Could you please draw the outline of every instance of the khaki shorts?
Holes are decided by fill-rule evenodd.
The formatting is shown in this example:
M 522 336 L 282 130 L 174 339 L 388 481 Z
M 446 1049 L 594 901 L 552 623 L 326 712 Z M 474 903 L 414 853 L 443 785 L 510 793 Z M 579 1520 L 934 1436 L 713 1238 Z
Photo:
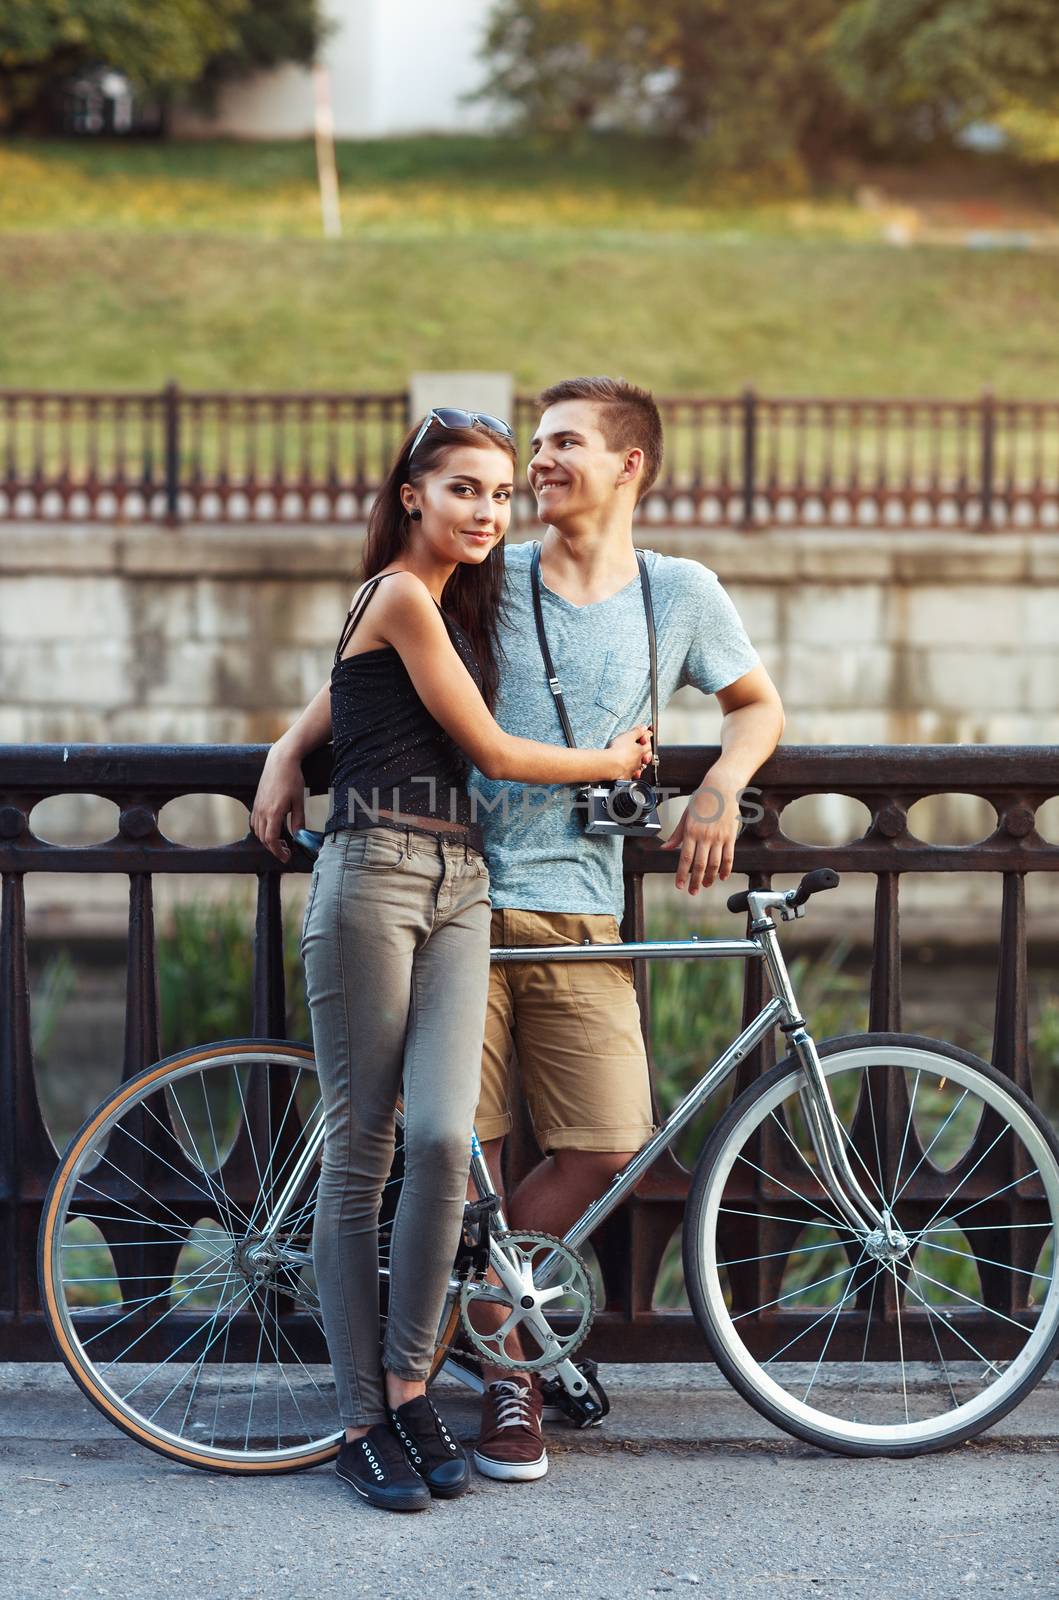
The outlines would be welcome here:
M 562 1147 L 601 1152 L 635 1152 L 654 1132 L 648 1068 L 630 961 L 493 964 L 491 971 L 483 1056 L 481 1094 L 474 1126 L 483 1143 L 506 1135 L 512 1126 L 513 1048 L 517 1051 L 519 1079 L 528 1104 L 538 1144 L 545 1153 Z M 491 912 L 492 946 L 551 945 L 618 942 L 620 935 L 614 917 L 504 909 Z

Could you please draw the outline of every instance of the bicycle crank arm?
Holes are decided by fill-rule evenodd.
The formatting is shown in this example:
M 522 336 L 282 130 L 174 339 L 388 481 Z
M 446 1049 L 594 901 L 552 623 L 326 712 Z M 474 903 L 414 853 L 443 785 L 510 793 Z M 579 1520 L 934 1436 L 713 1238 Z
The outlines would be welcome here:
M 589 1386 L 585 1377 L 577 1365 L 571 1359 L 567 1358 L 558 1363 L 554 1369 L 556 1376 L 567 1393 L 580 1399 L 588 1393 Z

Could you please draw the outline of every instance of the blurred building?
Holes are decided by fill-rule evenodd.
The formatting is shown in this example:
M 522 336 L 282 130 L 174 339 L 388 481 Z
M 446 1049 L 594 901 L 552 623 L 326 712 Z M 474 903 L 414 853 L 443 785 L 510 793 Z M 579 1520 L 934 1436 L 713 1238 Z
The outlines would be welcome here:
M 465 96 L 480 86 L 486 70 L 478 56 L 493 0 L 403 0 L 326 0 L 326 10 L 334 25 L 321 54 L 329 75 L 336 137 L 367 138 L 431 131 L 456 132 L 486 128 L 496 117 L 486 106 L 465 104 Z M 175 110 L 168 125 L 174 137 L 299 138 L 313 134 L 314 96 L 311 71 L 289 65 L 224 86 L 212 116 L 190 108 Z

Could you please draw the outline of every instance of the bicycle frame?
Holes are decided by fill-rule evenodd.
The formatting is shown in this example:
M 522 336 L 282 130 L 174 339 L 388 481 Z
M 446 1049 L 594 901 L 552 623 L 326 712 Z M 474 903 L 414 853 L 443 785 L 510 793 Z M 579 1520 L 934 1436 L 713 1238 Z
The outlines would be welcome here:
M 686 959 L 763 959 L 773 996 L 688 1092 L 659 1129 L 564 1235 L 564 1243 L 576 1249 L 623 1201 L 643 1175 L 760 1040 L 778 1025 L 784 1030 L 805 1071 L 807 1082 L 801 1096 L 810 1136 L 820 1167 L 821 1181 L 847 1221 L 865 1238 L 876 1230 L 888 1241 L 894 1236 L 890 1213 L 876 1209 L 854 1174 L 846 1152 L 846 1135 L 833 1108 L 814 1042 L 799 1011 L 771 913 L 774 909 L 785 919 L 801 914 L 780 891 L 752 891 L 748 897 L 753 920 L 747 938 L 669 940 L 571 946 L 498 947 L 491 950 L 490 959 L 500 965 L 516 963 Z M 309 1176 L 322 1148 L 324 1129 L 322 1117 L 262 1229 L 262 1236 L 249 1253 L 252 1259 L 272 1253 L 276 1235 L 296 1197 Z M 470 1172 L 481 1196 L 492 1192 L 492 1179 L 476 1136 L 472 1136 Z M 541 1288 L 548 1286 L 557 1257 L 552 1253 L 534 1277 Z M 493 1243 L 493 1266 L 503 1282 L 507 1263 L 499 1243 Z M 502 1209 L 496 1214 L 499 1231 L 508 1231 Z M 512 1290 L 520 1286 L 513 1279 L 504 1286 Z

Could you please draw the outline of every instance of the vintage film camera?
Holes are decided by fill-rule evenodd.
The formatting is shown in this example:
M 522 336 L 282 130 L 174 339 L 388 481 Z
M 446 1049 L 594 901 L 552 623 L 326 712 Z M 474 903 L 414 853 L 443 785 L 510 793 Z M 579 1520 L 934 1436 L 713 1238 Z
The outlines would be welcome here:
M 657 812 L 657 799 L 654 787 L 640 778 L 586 786 L 577 792 L 576 804 L 584 810 L 584 826 L 586 834 L 631 836 L 654 835 L 661 831 L 662 825 Z

